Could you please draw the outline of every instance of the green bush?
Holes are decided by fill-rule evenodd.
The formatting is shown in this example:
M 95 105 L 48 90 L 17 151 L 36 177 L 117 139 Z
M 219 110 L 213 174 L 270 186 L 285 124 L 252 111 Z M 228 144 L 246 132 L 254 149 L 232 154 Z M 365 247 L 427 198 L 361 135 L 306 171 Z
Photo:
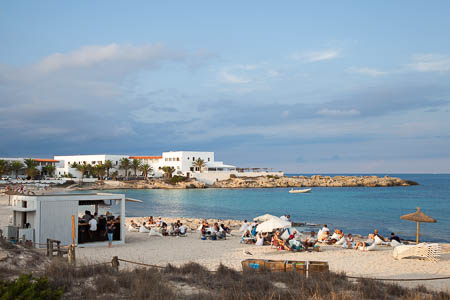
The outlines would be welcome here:
M 27 299 L 33 300 L 34 299 L 45 299 L 47 300 L 60 299 L 63 293 L 63 289 L 52 289 L 49 284 L 47 277 L 33 278 L 30 273 L 29 275 L 21 275 L 18 279 L 10 281 L 8 280 L 0 281 L 0 300 Z
M 167 180 L 172 184 L 177 184 L 175 183 L 186 181 L 187 177 L 176 175 Z

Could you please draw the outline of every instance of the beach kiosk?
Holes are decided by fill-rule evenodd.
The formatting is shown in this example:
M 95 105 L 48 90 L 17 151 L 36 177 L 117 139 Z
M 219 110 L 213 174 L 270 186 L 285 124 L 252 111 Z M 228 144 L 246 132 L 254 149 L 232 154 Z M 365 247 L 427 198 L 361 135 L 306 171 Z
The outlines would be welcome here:
M 88 246 L 94 246 L 107 245 L 106 236 L 100 231 L 105 229 L 97 223 L 98 227 L 95 237 L 89 236 L 87 231 L 89 228 L 79 217 L 88 206 L 93 207 L 96 213 L 99 208 L 117 205 L 120 213 L 113 218 L 111 215 L 105 217 L 110 218 L 116 223 L 113 244 L 123 244 L 125 241 L 125 203 L 126 199 L 124 194 L 100 193 L 90 193 L 88 194 L 63 194 L 41 195 L 16 195 L 12 197 L 13 225 L 18 228 L 18 238 L 21 239 L 25 236 L 25 240 L 32 241 L 37 248 L 46 247 L 47 239 L 60 240 L 62 245 L 67 245 L 72 244 L 72 216 L 74 216 L 75 240 L 76 244 L 82 244 Z

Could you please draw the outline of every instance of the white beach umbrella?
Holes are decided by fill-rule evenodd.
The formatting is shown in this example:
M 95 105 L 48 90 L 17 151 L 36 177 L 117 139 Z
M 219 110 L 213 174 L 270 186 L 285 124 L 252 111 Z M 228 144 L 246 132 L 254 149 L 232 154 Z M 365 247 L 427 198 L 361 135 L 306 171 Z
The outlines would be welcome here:
M 266 215 L 262 215 L 257 217 L 252 220 L 256 221 L 260 221 L 262 222 L 270 220 L 272 218 L 277 218 L 276 216 L 269 214 L 264 214 Z
M 274 217 L 258 225 L 256 229 L 257 232 L 271 232 L 276 229 L 282 229 L 286 228 L 291 227 L 291 222 L 285 221 L 277 217 Z

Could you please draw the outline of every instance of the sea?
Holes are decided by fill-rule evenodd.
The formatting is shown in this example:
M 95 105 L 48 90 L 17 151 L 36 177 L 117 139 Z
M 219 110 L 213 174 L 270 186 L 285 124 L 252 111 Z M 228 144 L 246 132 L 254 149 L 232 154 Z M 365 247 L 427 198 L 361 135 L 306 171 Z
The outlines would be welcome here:
M 128 197 L 142 200 L 143 203 L 126 202 L 126 213 L 127 217 L 151 216 L 206 218 L 251 220 L 255 217 L 268 213 L 279 216 L 289 213 L 293 222 L 306 223 L 304 230 L 317 228 L 326 223 L 329 228 L 340 228 L 346 233 L 366 235 L 377 229 L 387 237 L 392 231 L 404 239 L 416 240 L 416 222 L 399 219 L 402 215 L 415 212 L 417 206 L 426 214 L 436 219 L 437 223 L 420 223 L 420 240 L 432 242 L 450 242 L 450 174 L 370 174 L 380 176 L 388 175 L 418 182 L 418 186 L 382 187 L 313 187 L 311 193 L 301 194 L 288 194 L 289 188 L 267 188 L 221 189 L 214 188 L 177 190 L 155 189 L 141 189 L 105 190 L 101 192 L 123 193 Z M 348 175 L 368 176 L 368 174 L 320 174 L 325 176 Z M 287 176 L 310 175 L 312 174 L 286 174 Z

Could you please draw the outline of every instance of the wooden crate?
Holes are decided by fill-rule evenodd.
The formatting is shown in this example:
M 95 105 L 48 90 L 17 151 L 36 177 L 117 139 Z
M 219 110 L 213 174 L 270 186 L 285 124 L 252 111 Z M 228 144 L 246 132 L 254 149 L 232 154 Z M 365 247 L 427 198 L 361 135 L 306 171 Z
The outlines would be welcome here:
M 308 266 L 308 270 L 310 273 L 327 272 L 329 271 L 329 267 L 328 262 L 316 261 L 310 261 Z
M 265 268 L 265 261 L 261 259 L 248 259 L 241 262 L 243 272 L 252 272 L 250 271 L 256 272 L 260 272 L 264 270 Z
M 264 268 L 268 271 L 273 272 L 286 272 L 285 261 L 280 261 L 266 260 L 264 264 Z
M 306 274 L 307 263 L 304 261 L 286 261 L 285 265 L 286 271 L 287 272 L 295 272 L 303 274 Z

